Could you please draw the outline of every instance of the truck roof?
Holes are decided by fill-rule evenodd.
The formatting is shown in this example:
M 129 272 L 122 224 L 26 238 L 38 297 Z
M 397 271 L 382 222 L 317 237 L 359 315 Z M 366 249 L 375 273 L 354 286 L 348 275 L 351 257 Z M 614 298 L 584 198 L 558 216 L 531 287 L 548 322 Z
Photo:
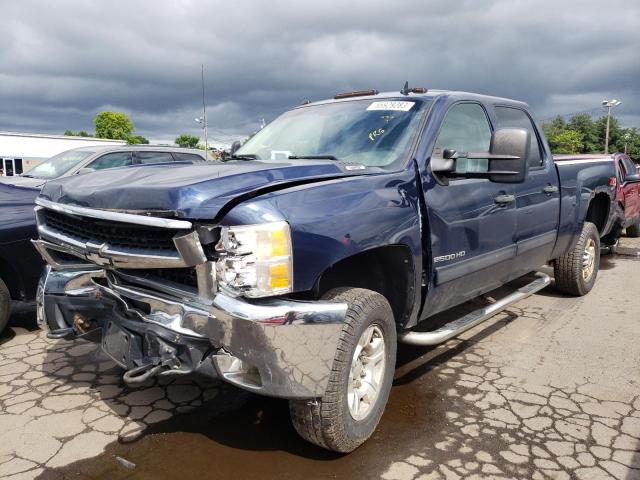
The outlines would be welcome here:
M 316 105 L 364 99 L 379 100 L 404 98 L 405 99 L 415 98 L 427 100 L 433 100 L 438 97 L 450 97 L 454 99 L 467 100 L 477 100 L 486 103 L 492 103 L 516 105 L 522 107 L 529 108 L 528 103 L 506 98 L 487 95 L 470 92 L 447 90 L 428 89 L 425 93 L 417 93 L 411 92 L 405 95 L 399 91 L 391 91 L 383 92 L 367 95 L 360 95 L 337 99 L 333 98 L 307 103 L 300 107 L 305 107 L 311 105 Z

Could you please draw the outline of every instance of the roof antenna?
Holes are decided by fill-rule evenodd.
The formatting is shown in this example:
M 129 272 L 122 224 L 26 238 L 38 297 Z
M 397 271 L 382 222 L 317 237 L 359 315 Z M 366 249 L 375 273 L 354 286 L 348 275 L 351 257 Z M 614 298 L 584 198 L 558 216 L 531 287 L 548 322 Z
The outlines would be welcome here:
M 410 95 L 408 94 L 412 91 L 409 89 L 409 85 L 407 80 L 400 92 L 403 95 Z

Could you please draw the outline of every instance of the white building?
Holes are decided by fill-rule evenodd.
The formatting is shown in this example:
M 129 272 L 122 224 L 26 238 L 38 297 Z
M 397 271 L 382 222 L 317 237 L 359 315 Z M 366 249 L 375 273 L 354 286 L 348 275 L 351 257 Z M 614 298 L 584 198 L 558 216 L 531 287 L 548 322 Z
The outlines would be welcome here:
M 29 170 L 39 163 L 57 154 L 70 149 L 81 147 L 99 145 L 125 145 L 125 141 L 87 137 L 7 132 L 0 132 L 0 169 L 3 175 L 11 175 Z

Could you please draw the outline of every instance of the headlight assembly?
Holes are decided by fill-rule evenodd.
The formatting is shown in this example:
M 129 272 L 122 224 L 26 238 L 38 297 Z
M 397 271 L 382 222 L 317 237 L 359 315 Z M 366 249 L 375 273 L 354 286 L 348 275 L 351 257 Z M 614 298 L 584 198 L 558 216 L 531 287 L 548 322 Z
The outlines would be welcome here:
M 215 248 L 219 258 L 216 263 L 216 275 L 219 288 L 234 294 L 255 298 L 287 293 L 292 291 L 293 278 L 291 236 L 290 225 L 286 222 L 274 222 L 262 224 L 243 226 L 222 227 L 220 239 Z

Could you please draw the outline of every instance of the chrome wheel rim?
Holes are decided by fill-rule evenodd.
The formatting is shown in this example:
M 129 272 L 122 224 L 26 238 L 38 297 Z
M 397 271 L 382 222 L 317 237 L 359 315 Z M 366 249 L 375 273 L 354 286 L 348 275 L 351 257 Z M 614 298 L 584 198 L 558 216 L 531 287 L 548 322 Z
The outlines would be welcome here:
M 582 262 L 582 270 L 583 278 L 586 282 L 591 278 L 595 269 L 596 255 L 596 245 L 595 241 L 591 237 L 587 241 L 583 255 Z
M 354 420 L 361 420 L 367 417 L 372 410 L 379 395 L 386 367 L 386 361 L 384 337 L 381 328 L 376 325 L 370 325 L 361 335 L 356 345 L 351 363 L 349 376 L 347 400 L 350 413 Z

